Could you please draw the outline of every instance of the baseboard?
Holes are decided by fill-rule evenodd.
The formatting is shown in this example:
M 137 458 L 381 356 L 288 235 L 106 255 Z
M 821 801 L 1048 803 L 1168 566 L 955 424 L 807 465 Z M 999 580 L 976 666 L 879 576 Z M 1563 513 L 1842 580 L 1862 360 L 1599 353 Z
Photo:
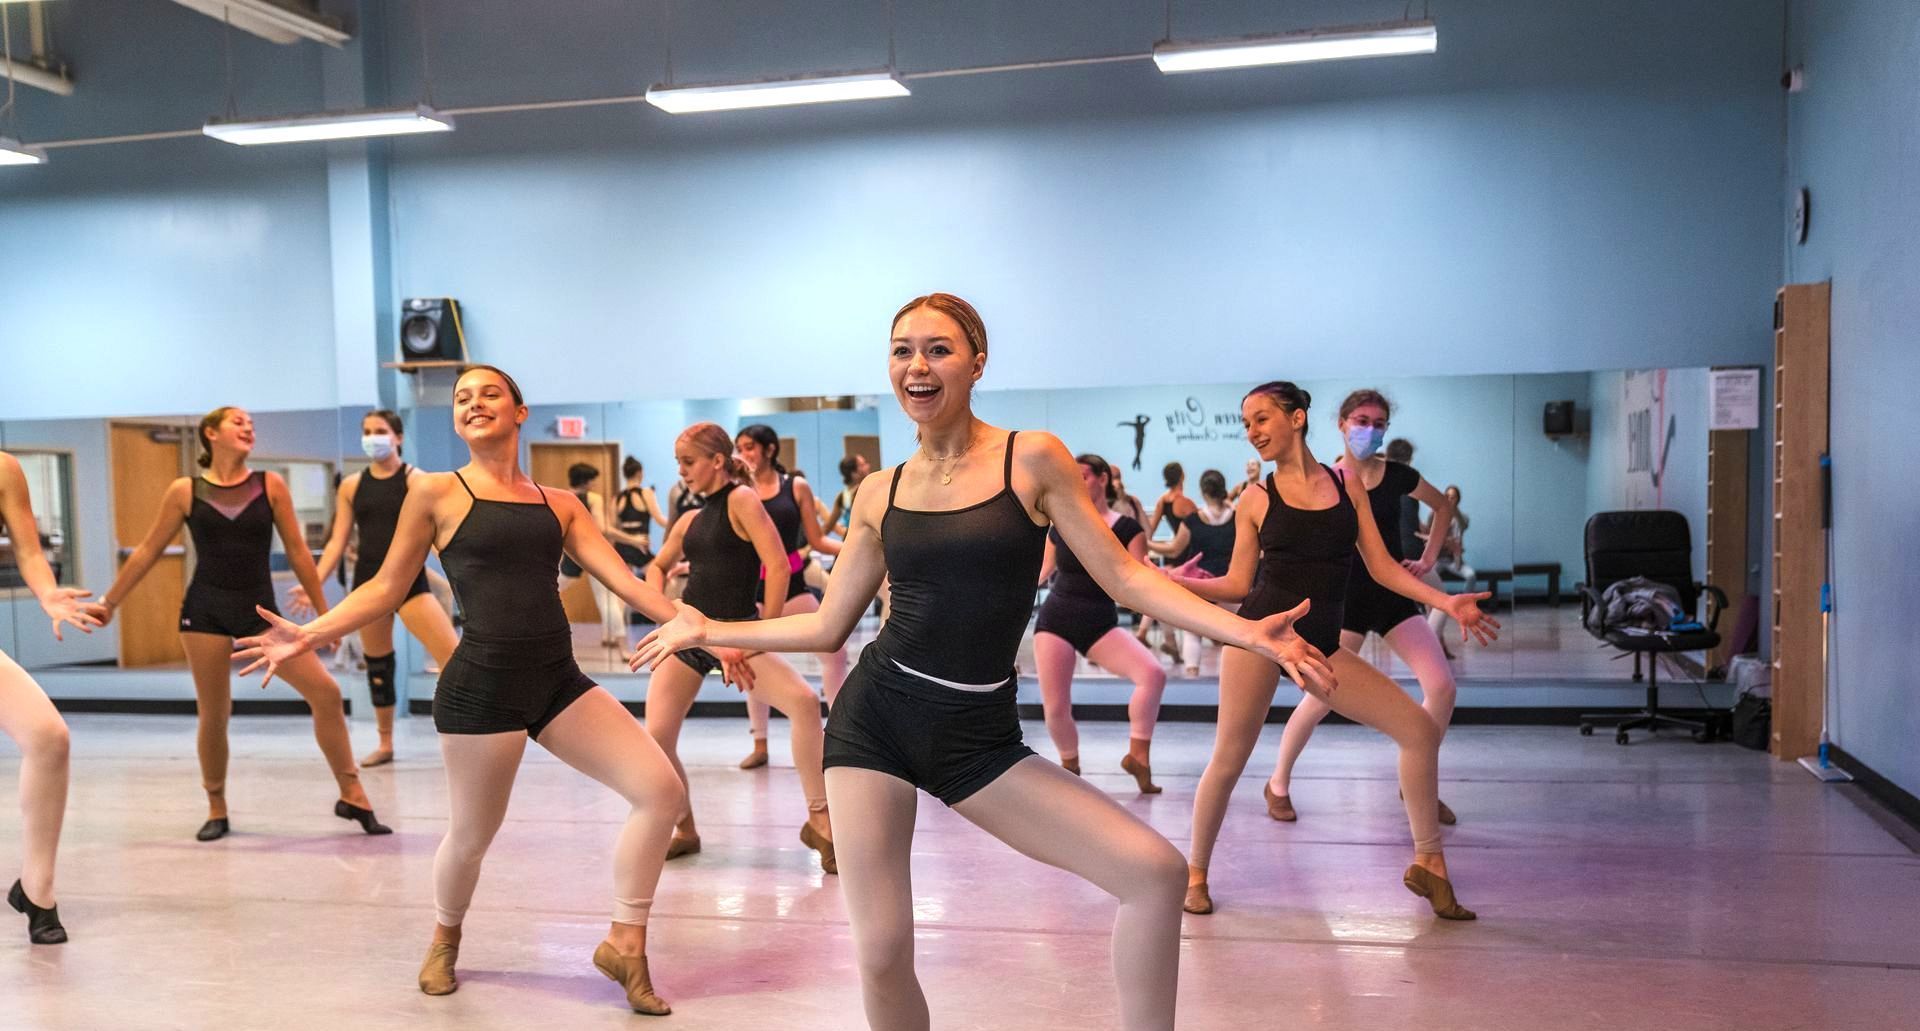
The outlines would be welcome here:
M 1626 715 L 1639 711 L 1634 707 L 1602 708 L 1554 707 L 1479 707 L 1455 709 L 1452 725 L 1490 725 L 1578 726 L 1581 715 L 1610 714 Z M 1214 705 L 1162 705 L 1159 718 L 1163 722 L 1216 722 L 1218 712 Z M 1129 718 L 1127 706 L 1119 704 L 1079 704 L 1072 707 L 1076 720 L 1124 722 Z M 695 702 L 688 715 L 698 718 L 741 718 L 747 714 L 744 701 Z M 431 715 L 431 699 L 411 699 L 408 711 L 414 716 Z M 1023 703 L 1019 706 L 1022 719 L 1039 720 L 1044 716 L 1041 705 Z M 1267 723 L 1284 723 L 1293 711 L 1291 707 L 1274 707 L 1268 714 Z M 644 717 L 644 703 L 626 702 L 625 706 L 638 717 Z M 1332 723 L 1350 722 L 1336 714 L 1326 717 Z M 1683 710 L 1671 710 L 1675 715 L 1685 715 Z
M 190 699 L 139 699 L 84 698 L 80 699 L 53 699 L 56 709 L 64 713 L 87 714 L 173 715 L 197 715 L 197 703 Z M 303 700 L 235 699 L 231 703 L 233 715 L 244 716 L 270 715 L 275 716 L 310 716 L 311 710 Z M 344 699 L 342 708 L 348 715 L 352 714 L 351 699 Z
M 1829 745 L 1829 753 L 1833 763 L 1853 776 L 1856 783 L 1867 793 L 1915 830 L 1920 832 L 1920 798 L 1894 783 L 1839 747 Z

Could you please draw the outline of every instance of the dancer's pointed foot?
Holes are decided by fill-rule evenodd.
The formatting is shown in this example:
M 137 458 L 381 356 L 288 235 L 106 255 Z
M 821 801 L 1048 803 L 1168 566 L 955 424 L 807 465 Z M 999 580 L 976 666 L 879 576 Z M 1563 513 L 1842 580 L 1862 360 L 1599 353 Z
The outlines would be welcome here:
M 230 831 L 230 823 L 228 817 L 209 818 L 196 833 L 196 840 L 203 842 L 210 842 L 226 836 Z
M 607 977 L 623 987 L 629 1005 L 634 1012 L 647 1015 L 666 1015 L 671 1013 L 671 1007 L 656 994 L 651 983 L 647 960 L 644 955 L 626 956 L 618 952 L 610 942 L 603 941 L 596 949 L 593 958 L 593 965 Z
M 691 836 L 685 836 L 675 833 L 671 839 L 666 854 L 666 859 L 670 860 L 684 856 L 701 852 L 701 840 L 697 835 Z
M 821 869 L 828 874 L 837 874 L 837 862 L 832 839 L 816 830 L 812 823 L 802 825 L 799 834 L 800 841 L 808 848 L 818 852 Z
M 1063 756 L 1060 760 L 1060 765 L 1066 770 L 1076 776 L 1081 776 L 1081 768 L 1078 756 Z
M 1288 795 L 1278 795 L 1274 793 L 1270 783 L 1263 786 L 1263 793 L 1269 817 L 1274 820 L 1284 822 L 1295 822 L 1298 817 Z
M 1403 882 L 1409 891 L 1429 901 L 1434 913 L 1442 919 L 1468 921 L 1477 919 L 1476 914 L 1459 903 L 1449 880 L 1416 863 L 1409 866 L 1403 876 Z
M 455 968 L 458 952 L 458 945 L 442 941 L 435 941 L 431 945 L 419 974 L 418 983 L 421 991 L 427 995 L 441 996 L 451 994 L 457 990 L 458 985 Z
M 394 759 L 394 751 L 390 742 L 383 742 L 374 750 L 358 761 L 361 768 L 371 768 L 391 763 Z
M 752 751 L 739 764 L 739 768 L 743 770 L 749 770 L 768 766 L 769 756 L 766 740 L 762 739 L 755 739 Z
M 1162 792 L 1162 788 L 1152 782 L 1150 765 L 1144 761 L 1136 760 L 1131 754 L 1123 757 L 1120 764 L 1123 770 L 1134 777 L 1139 791 L 1143 794 L 1157 794 Z

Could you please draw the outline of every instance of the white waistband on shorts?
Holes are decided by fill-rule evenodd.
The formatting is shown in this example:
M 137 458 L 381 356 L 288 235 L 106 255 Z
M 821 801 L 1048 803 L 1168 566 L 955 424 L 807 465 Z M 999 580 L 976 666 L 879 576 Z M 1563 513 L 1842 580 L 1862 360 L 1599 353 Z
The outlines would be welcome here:
M 1006 686 L 1008 681 L 984 685 L 962 683 L 943 679 L 915 670 L 897 660 L 892 660 L 899 669 L 909 674 L 942 686 L 965 691 L 982 692 L 994 691 Z

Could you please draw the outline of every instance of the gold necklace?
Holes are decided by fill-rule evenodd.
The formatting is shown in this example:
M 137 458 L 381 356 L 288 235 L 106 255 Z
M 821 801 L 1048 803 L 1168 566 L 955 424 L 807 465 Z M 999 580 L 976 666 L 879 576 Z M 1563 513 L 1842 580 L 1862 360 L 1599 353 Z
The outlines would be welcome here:
M 950 455 L 936 456 L 927 451 L 923 444 L 920 449 L 920 453 L 930 461 L 936 464 L 944 462 L 955 462 L 971 450 L 977 441 L 971 434 L 968 443 L 958 451 Z M 941 469 L 941 485 L 950 485 L 952 481 L 952 465 Z

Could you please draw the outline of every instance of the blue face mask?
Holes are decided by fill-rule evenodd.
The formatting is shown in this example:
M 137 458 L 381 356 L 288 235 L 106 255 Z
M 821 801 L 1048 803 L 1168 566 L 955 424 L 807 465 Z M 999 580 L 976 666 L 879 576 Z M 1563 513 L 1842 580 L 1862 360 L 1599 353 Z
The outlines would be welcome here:
M 377 461 L 386 459 L 394 453 L 395 445 L 393 436 L 383 435 L 364 435 L 361 442 L 363 451 L 368 457 Z
M 1384 428 L 1359 425 L 1352 425 L 1346 432 L 1346 441 L 1349 449 L 1356 458 L 1369 459 L 1381 448 L 1384 437 Z

